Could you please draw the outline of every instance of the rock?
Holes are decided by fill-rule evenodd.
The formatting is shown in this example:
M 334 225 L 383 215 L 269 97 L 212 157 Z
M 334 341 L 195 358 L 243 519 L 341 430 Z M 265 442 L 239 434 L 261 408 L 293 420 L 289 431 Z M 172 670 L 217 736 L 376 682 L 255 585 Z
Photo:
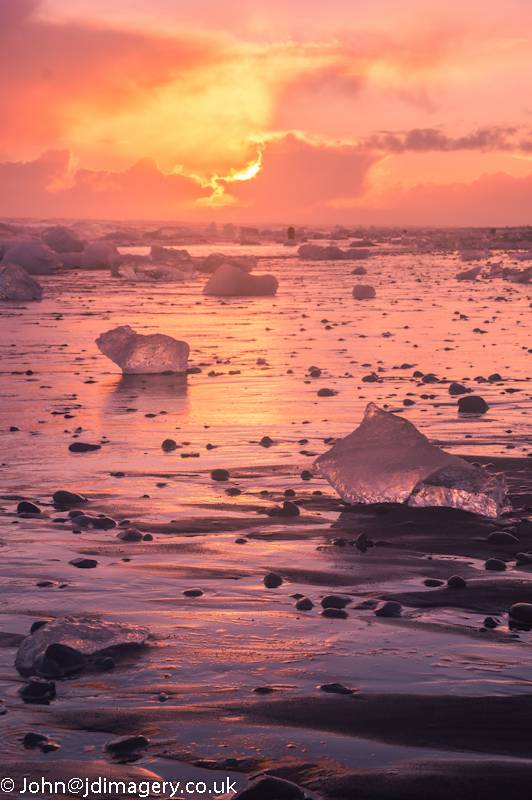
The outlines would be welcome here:
M 74 558 L 68 563 L 80 569 L 91 569 L 96 568 L 98 564 L 97 560 L 88 558 L 84 558 L 78 557 L 80 558 Z
M 488 535 L 487 540 L 489 544 L 513 547 L 519 543 L 519 539 L 511 533 L 506 531 L 494 531 Z
M 142 735 L 133 735 L 118 738 L 110 741 L 105 744 L 105 751 L 110 754 L 113 758 L 120 759 L 138 754 L 138 751 L 144 749 L 149 746 L 150 740 L 146 737 Z
M 116 527 L 116 522 L 111 518 L 104 515 L 96 517 L 80 513 L 71 517 L 74 521 L 74 523 L 77 528 L 101 530 L 110 530 Z
M 342 609 L 349 605 L 351 601 L 349 598 L 345 598 L 337 595 L 327 595 L 321 600 L 321 604 L 323 608 L 331 608 Z
M 509 619 L 511 626 L 525 630 L 532 630 L 532 603 L 520 602 L 511 606 L 509 612 Z
M 329 683 L 327 684 L 323 684 L 319 687 L 321 691 L 328 693 L 344 695 L 352 695 L 355 691 L 346 687 L 340 683 Z
M 467 393 L 467 388 L 463 385 L 459 383 L 454 382 L 449 385 L 449 394 L 453 396 L 465 394 Z
M 298 611 L 309 611 L 313 609 L 314 605 L 312 601 L 307 597 L 303 597 L 297 601 L 295 606 Z
M 211 478 L 213 481 L 224 482 L 230 479 L 230 474 L 228 470 L 222 469 L 216 469 L 211 471 Z
M 362 423 L 355 431 L 339 441 L 328 451 L 316 459 L 314 466 L 317 472 L 331 484 L 343 500 L 350 503 L 404 503 L 416 507 L 451 507 L 474 513 L 495 517 L 507 509 L 506 486 L 503 476 L 490 474 L 482 468 L 444 451 L 432 444 L 411 422 L 393 413 L 384 411 L 371 402 L 367 407 Z
M 42 514 L 41 509 L 35 504 L 28 501 L 22 501 L 18 503 L 17 510 L 17 514 Z
M 39 675 L 45 657 L 56 661 L 62 669 L 79 671 L 75 665 L 81 665 L 81 660 L 123 651 L 123 650 L 145 645 L 149 634 L 147 630 L 141 627 L 105 621 L 95 617 L 77 617 L 71 616 L 58 618 L 40 627 L 24 639 L 18 649 L 15 660 L 15 667 L 22 676 Z
M 22 267 L 16 264 L 8 263 L 0 263 L 0 301 L 22 302 L 35 301 L 40 301 L 42 298 L 42 288 L 38 282 Z
M 22 742 L 24 749 L 32 749 L 37 747 L 43 743 L 48 741 L 50 739 L 47 735 L 38 733 L 31 731 L 24 735 Z
M 305 792 L 295 784 L 284 779 L 272 776 L 262 776 L 250 782 L 250 783 L 245 789 L 234 796 L 234 800 L 305 800 Z
M 93 452 L 101 449 L 101 445 L 82 442 L 77 441 L 70 444 L 68 448 L 70 452 L 79 453 Z
M 358 276 L 367 274 L 367 271 L 365 267 L 362 266 L 358 266 L 353 269 L 351 273 L 352 275 L 356 275 Z
M 284 501 L 280 508 L 276 509 L 276 516 L 289 517 L 295 517 L 300 516 L 300 510 L 297 504 L 293 502 L 289 501 Z
M 162 442 L 161 447 L 165 452 L 169 452 L 173 451 L 177 448 L 177 444 L 175 440 L 171 439 L 166 439 Z
M 203 290 L 203 294 L 209 296 L 272 296 L 276 294 L 278 287 L 278 280 L 273 275 L 250 275 L 238 267 L 230 264 L 222 264 L 211 276 Z
M 111 269 L 117 267 L 122 262 L 122 257 L 115 246 L 108 242 L 104 241 L 94 241 L 87 244 L 82 254 L 82 267 L 85 269 Z
M 183 591 L 183 595 L 186 597 L 190 597 L 195 598 L 203 596 L 204 593 L 202 589 L 196 588 L 190 588 L 192 589 L 187 589 Z
M 35 672 L 42 677 L 52 679 L 58 679 L 72 676 L 81 672 L 86 667 L 86 659 L 84 655 L 76 650 L 66 645 L 59 643 L 53 643 L 48 646 L 42 656 L 36 659 L 35 664 Z
M 487 412 L 490 407 L 482 397 L 475 395 L 467 395 L 469 396 L 461 397 L 458 401 L 458 409 L 459 413 L 483 414 Z
M 500 624 L 498 620 L 490 616 L 486 618 L 485 617 L 483 624 L 485 628 L 490 629 L 494 629 Z
M 30 275 L 44 275 L 51 274 L 62 265 L 56 253 L 39 240 L 37 239 L 28 238 L 17 241 L 6 249 L 2 259 L 2 264 L 13 264 L 23 268 Z
M 452 575 L 447 581 L 447 586 L 451 589 L 465 589 L 467 586 L 466 580 L 460 576 L 456 575 Z
M 81 240 L 76 232 L 70 228 L 60 225 L 47 227 L 42 233 L 41 237 L 45 244 L 57 253 L 80 253 L 84 250 L 85 242 Z
M 263 581 L 264 585 L 268 588 L 278 588 L 284 582 L 281 576 L 275 573 L 269 573 L 264 576 Z
M 143 534 L 138 530 L 134 528 L 128 528 L 119 532 L 116 537 L 122 541 L 127 542 L 138 542 L 143 540 Z
M 359 300 L 372 299 L 376 297 L 376 292 L 373 286 L 361 284 L 354 286 L 352 293 L 353 298 Z
M 24 703 L 47 705 L 56 697 L 56 690 L 54 681 L 50 681 L 36 677 L 32 677 L 29 682 L 19 689 L 19 694 Z
M 438 587 L 443 585 L 445 581 L 441 580 L 432 578 L 428 578 L 423 581 L 423 582 L 425 586 L 432 588 Z
M 491 558 L 485 561 L 485 569 L 491 571 L 506 571 L 506 563 L 499 559 Z
M 319 389 L 317 392 L 317 396 L 320 397 L 328 397 L 335 396 L 338 392 L 332 389 L 326 387 Z
M 189 348 L 188 344 L 163 334 L 153 334 L 147 335 L 137 334 L 128 324 L 113 329 L 99 336 L 96 343 L 101 352 L 120 367 L 124 374 L 142 374 L 185 373 L 188 365 Z
M 375 610 L 375 615 L 379 617 L 388 618 L 395 618 L 401 616 L 402 610 L 402 606 L 400 602 L 394 601 L 386 601 L 380 606 Z
M 65 490 L 59 490 L 54 493 L 53 498 L 54 505 L 61 507 L 69 507 L 84 504 L 88 502 L 87 498 L 81 495 Z
M 321 616 L 328 618 L 341 619 L 345 619 L 348 617 L 348 613 L 343 609 L 341 609 L 330 607 L 322 609 Z

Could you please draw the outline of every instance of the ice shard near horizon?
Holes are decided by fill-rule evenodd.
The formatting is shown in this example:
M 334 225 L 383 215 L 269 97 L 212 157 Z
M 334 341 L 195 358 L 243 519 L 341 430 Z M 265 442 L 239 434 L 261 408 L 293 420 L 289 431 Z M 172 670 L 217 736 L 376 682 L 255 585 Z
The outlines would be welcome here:
M 472 464 L 459 457 L 447 453 L 431 443 L 411 422 L 393 413 L 384 411 L 373 403 L 369 403 L 361 423 L 357 429 L 334 445 L 330 450 L 318 457 L 314 463 L 317 472 L 327 480 L 344 500 L 352 504 L 401 503 L 416 507 L 448 507 L 496 518 L 507 508 L 506 487 L 503 475 L 490 475 L 484 468 Z

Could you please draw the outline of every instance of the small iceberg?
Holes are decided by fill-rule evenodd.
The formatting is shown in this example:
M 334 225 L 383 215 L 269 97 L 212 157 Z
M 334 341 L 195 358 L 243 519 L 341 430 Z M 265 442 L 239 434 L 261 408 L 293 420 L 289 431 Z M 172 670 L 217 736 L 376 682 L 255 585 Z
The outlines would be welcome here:
M 96 341 L 97 346 L 103 354 L 109 358 L 121 368 L 124 374 L 145 374 L 182 373 L 186 372 L 188 364 L 189 346 L 186 342 L 180 341 L 164 334 L 156 334 L 144 335 L 136 333 L 129 325 L 123 325 L 101 334 Z
M 212 274 L 203 290 L 204 295 L 217 296 L 272 296 L 276 294 L 278 286 L 278 280 L 273 275 L 252 275 L 231 264 L 223 264 Z
M 409 421 L 370 403 L 366 408 L 363 420 L 357 429 L 337 443 L 314 462 L 315 470 L 330 483 L 343 500 L 352 504 L 404 503 L 414 507 L 448 507 L 490 517 L 497 517 L 508 508 L 505 479 L 502 475 L 491 475 L 484 468 L 471 464 L 460 457 L 449 454 L 434 445 Z
M 0 264 L 0 301 L 24 302 L 29 301 L 40 301 L 42 298 L 42 289 L 39 283 L 33 278 L 21 267 L 15 264 Z

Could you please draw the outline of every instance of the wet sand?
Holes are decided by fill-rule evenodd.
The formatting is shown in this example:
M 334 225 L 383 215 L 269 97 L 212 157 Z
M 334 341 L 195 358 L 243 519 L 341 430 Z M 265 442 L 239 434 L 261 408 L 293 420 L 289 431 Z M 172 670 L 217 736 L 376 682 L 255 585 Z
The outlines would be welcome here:
M 413 254 L 376 256 L 366 263 L 377 300 L 357 304 L 351 297 L 353 263 L 303 263 L 269 248 L 261 268 L 280 277 L 277 297 L 222 301 L 201 297 L 202 277 L 185 285 L 123 285 L 104 273 L 77 272 L 41 279 L 47 295 L 41 304 L 3 306 L 0 387 L 0 524 L 2 597 L 0 624 L 0 694 L 5 710 L 1 751 L 4 771 L 97 774 L 102 760 L 118 774 L 139 768 L 161 776 L 235 774 L 243 787 L 249 775 L 264 769 L 290 779 L 322 798 L 487 798 L 528 792 L 532 768 L 528 731 L 531 721 L 532 632 L 510 630 L 507 611 L 513 602 L 532 602 L 532 565 L 517 563 L 517 553 L 532 552 L 532 490 L 529 289 L 496 282 L 464 286 L 452 280 L 458 266 L 452 257 Z M 370 400 L 404 414 L 437 444 L 506 475 L 514 510 L 496 521 L 448 510 L 417 510 L 396 506 L 347 508 L 324 481 L 300 477 L 332 440 L 353 430 Z M 150 646 L 120 662 L 114 670 L 57 681 L 57 699 L 48 706 L 23 705 L 17 693 L 23 681 L 12 666 L 17 646 L 33 622 L 70 614 L 90 614 L 149 627 Z M 188 376 L 121 377 L 93 344 L 98 333 L 125 322 L 143 332 L 161 331 L 190 342 L 192 364 L 202 371 Z M 108 514 L 118 526 L 104 531 L 81 527 L 51 501 L 58 488 L 85 494 L 84 515 Z M 103 750 L 110 737 L 143 733 L 151 743 L 135 766 L 112 765 Z M 483 417 L 459 416 L 447 389 L 450 379 L 464 382 L 491 405 Z M 29 730 L 43 731 L 62 745 L 56 753 L 24 750 L 20 738 Z M 322 617 L 321 600 L 332 593 L 348 600 L 346 619 Z M 400 618 L 377 618 L 374 608 L 385 599 L 399 600 L 404 607 Z M 154 537 L 152 541 L 124 542 L 116 534 L 129 524 Z M 267 515 L 286 499 L 297 502 L 301 516 L 290 518 Z M 468 582 L 464 590 L 423 584 L 459 574 Z M 72 454 L 67 448 L 75 439 L 103 445 L 96 453 Z M 329 695 L 318 687 L 335 682 L 354 690 L 352 695 Z M 97 569 L 81 570 L 68 563 L 76 557 L 96 558 Z M 447 382 L 425 384 L 412 376 L 414 371 L 432 372 Z M 21 499 L 37 503 L 40 515 L 16 514 Z M 284 578 L 279 588 L 267 589 L 262 578 L 271 571 Z M 295 594 L 311 598 L 311 611 L 297 611 Z M 485 570 L 489 557 L 505 561 L 505 572 Z M 229 482 L 211 481 L 214 468 L 229 469 Z M 179 448 L 166 454 L 160 443 L 171 436 Z M 487 538 L 496 531 L 516 536 L 498 543 Z M 496 371 L 501 382 L 474 382 Z M 375 370 L 381 381 L 368 384 L 361 379 Z M 323 386 L 339 392 L 333 397 L 316 396 Z M 483 625 L 487 614 L 498 620 L 493 630 Z M 320 378 L 309 377 L 310 366 L 321 367 Z M 184 596 L 183 591 L 200 588 L 200 597 Z M 258 444 L 266 434 L 274 441 L 268 448 Z

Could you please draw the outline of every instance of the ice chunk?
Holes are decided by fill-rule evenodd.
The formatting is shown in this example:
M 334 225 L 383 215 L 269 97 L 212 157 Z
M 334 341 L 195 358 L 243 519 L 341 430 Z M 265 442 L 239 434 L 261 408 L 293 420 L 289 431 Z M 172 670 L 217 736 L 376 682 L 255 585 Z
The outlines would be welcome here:
M 196 267 L 200 272 L 209 273 L 214 273 L 221 265 L 228 264 L 237 267 L 246 272 L 251 272 L 256 266 L 257 260 L 254 256 L 238 255 L 231 255 L 215 252 L 204 258 L 196 259 Z
M 153 334 L 147 335 L 137 334 L 130 326 L 124 325 L 111 330 L 99 336 L 96 343 L 101 352 L 117 364 L 125 374 L 145 374 L 182 373 L 186 371 L 188 362 L 189 348 L 188 344 L 163 334 Z
M 33 278 L 21 267 L 15 264 L 0 264 L 0 300 L 17 302 L 34 301 L 39 301 L 42 297 L 42 289 L 39 283 Z
M 24 676 L 39 674 L 48 648 L 53 645 L 61 645 L 87 657 L 115 652 L 124 648 L 139 647 L 146 644 L 149 634 L 148 630 L 140 627 L 113 622 L 104 621 L 98 618 L 68 616 L 59 618 L 40 627 L 24 639 L 20 645 L 15 658 L 15 666 L 19 673 Z
M 469 463 L 459 457 L 449 454 L 434 445 L 409 421 L 397 415 L 385 411 L 370 402 L 359 427 L 316 460 L 314 465 L 320 475 L 326 478 L 344 500 L 351 503 L 403 503 L 417 507 L 445 506 L 492 517 L 498 517 L 507 507 L 504 476 L 490 474 L 481 467 Z
M 120 278 L 135 282 L 151 282 L 155 281 L 168 282 L 177 282 L 187 280 L 193 278 L 196 274 L 191 267 L 191 262 L 183 260 L 173 263 L 169 262 L 161 264 L 155 264 L 148 258 L 144 260 L 140 260 L 142 257 L 133 258 L 129 256 L 125 258 L 121 264 L 111 269 L 112 274 Z
M 61 265 L 57 254 L 47 246 L 37 239 L 28 238 L 19 240 L 6 249 L 2 261 L 5 264 L 15 264 L 23 268 L 31 275 L 40 274 L 51 274 Z
M 46 245 L 58 253 L 70 253 L 83 251 L 85 244 L 75 231 L 65 226 L 57 225 L 45 229 L 42 233 L 42 238 Z
M 113 267 L 120 263 L 122 258 L 116 247 L 112 244 L 106 241 L 101 240 L 99 241 L 94 241 L 88 244 L 82 254 L 82 266 L 86 269 L 104 269 Z
M 470 269 L 460 272 L 456 274 L 456 279 L 460 281 L 475 281 L 482 271 L 482 267 L 481 266 L 477 267 L 474 267 Z
M 150 255 L 151 259 L 154 263 L 173 264 L 177 263 L 182 264 L 191 261 L 191 257 L 187 250 L 167 247 L 157 245 L 153 245 L 150 250 Z
M 271 296 L 276 294 L 278 286 L 278 280 L 273 275 L 250 275 L 232 264 L 222 264 L 210 278 L 202 291 L 205 295 L 224 296 Z

